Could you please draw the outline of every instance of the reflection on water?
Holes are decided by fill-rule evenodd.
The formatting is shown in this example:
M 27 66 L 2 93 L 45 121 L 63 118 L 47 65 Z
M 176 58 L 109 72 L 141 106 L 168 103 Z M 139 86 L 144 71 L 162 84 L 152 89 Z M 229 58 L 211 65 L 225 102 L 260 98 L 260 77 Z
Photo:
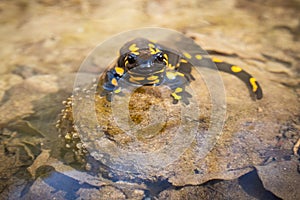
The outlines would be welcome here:
M 108 2 L 39 0 L 26 2 L 22 0 L 11 1 L 5 0 L 0 2 L 0 27 L 1 43 L 0 57 L 2 62 L 0 69 L 0 114 L 0 199 L 100 199 L 179 199 L 184 196 L 190 199 L 236 199 L 266 198 L 271 199 L 286 199 L 300 196 L 296 186 L 299 181 L 299 161 L 293 154 L 292 149 L 299 137 L 299 86 L 298 67 L 299 41 L 299 19 L 295 18 L 299 11 L 299 2 L 294 0 L 287 2 L 277 1 L 259 1 L 251 2 L 242 0 L 230 1 L 223 0 L 211 2 L 207 1 L 130 1 L 125 3 L 114 0 Z M 75 161 L 70 153 L 63 156 L 62 146 L 55 127 L 58 115 L 63 107 L 61 102 L 71 95 L 76 71 L 87 54 L 101 41 L 119 32 L 147 26 L 158 26 L 171 28 L 185 32 L 207 48 L 211 53 L 247 67 L 261 81 L 266 93 L 266 99 L 260 103 L 252 104 L 244 94 L 243 87 L 230 78 L 224 76 L 227 97 L 228 113 L 224 137 L 207 160 L 196 160 L 186 157 L 182 161 L 200 167 L 193 169 L 179 168 L 170 173 L 167 180 L 159 174 L 155 180 L 132 177 L 124 180 L 104 165 L 83 166 Z M 97 72 L 107 66 L 94 66 L 92 62 L 87 72 Z M 210 168 L 210 173 L 204 173 L 202 168 Z M 199 120 L 205 124 L 206 118 L 202 116 Z M 267 173 L 273 171 L 275 165 L 277 174 Z M 257 170 L 253 170 L 253 166 L 262 166 Z M 219 180 L 225 177 L 231 181 Z M 200 182 L 198 177 L 204 177 Z

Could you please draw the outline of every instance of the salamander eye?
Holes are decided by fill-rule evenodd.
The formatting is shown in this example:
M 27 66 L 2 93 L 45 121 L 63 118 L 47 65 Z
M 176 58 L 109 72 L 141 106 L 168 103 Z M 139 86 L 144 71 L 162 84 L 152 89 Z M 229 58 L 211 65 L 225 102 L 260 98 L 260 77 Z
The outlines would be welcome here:
M 163 62 L 164 60 L 163 54 L 164 53 L 161 52 L 157 53 L 156 58 L 158 61 Z
M 134 54 L 130 54 L 127 56 L 127 60 L 129 64 L 134 64 L 136 61 L 136 55 Z

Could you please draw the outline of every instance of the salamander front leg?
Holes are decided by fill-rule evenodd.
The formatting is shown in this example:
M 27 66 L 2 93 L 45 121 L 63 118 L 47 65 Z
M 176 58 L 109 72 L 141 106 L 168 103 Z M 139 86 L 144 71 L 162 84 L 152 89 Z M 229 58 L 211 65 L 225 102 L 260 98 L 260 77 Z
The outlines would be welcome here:
M 179 100 L 180 101 L 181 101 L 187 105 L 189 104 L 189 98 L 193 97 L 192 96 L 191 94 L 186 91 L 185 92 L 185 88 L 179 87 L 177 87 L 171 94 L 171 95 L 173 98 L 173 104 L 177 104 Z
M 105 75 L 103 84 L 101 88 L 99 88 L 100 92 L 100 96 L 105 96 L 107 100 L 107 101 L 111 102 L 113 94 L 115 94 L 122 95 L 122 91 L 121 87 L 120 87 L 118 82 L 120 78 L 116 73 L 114 70 L 109 70 Z
M 167 84 L 172 91 L 171 96 L 173 99 L 173 104 L 177 104 L 180 100 L 181 101 L 187 105 L 190 103 L 188 99 L 192 97 L 192 95 L 185 90 L 186 85 L 190 84 L 189 83 L 189 81 L 185 78 L 184 74 L 176 72 L 169 72 L 176 74 L 174 78 L 168 80 Z

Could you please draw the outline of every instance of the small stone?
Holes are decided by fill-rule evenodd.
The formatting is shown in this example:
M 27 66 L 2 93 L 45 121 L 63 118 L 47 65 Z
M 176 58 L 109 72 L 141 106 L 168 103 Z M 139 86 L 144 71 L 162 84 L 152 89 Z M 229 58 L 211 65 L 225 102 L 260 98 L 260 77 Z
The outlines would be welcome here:
M 79 138 L 79 137 L 78 133 L 73 133 L 72 137 L 75 139 Z
M 69 164 L 75 161 L 74 158 L 74 156 L 72 152 L 67 152 L 64 156 L 64 162 L 68 164 Z
M 79 150 L 80 149 L 82 148 L 82 143 L 77 143 L 76 146 Z
M 65 136 L 66 141 L 67 140 L 71 140 L 72 138 L 70 133 L 67 133 Z
M 88 171 L 90 171 L 92 168 L 91 164 L 87 163 L 85 166 L 85 169 Z

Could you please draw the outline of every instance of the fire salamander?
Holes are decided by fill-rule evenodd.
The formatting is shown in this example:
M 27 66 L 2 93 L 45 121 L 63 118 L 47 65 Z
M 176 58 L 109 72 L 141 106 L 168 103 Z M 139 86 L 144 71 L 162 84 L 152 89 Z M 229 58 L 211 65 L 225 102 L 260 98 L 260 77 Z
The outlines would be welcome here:
M 111 100 L 112 94 L 119 94 L 122 92 L 122 88 L 119 83 L 122 78 L 126 83 L 139 86 L 140 85 L 148 85 L 157 86 L 163 84 L 168 86 L 172 91 L 171 95 L 173 99 L 173 103 L 177 103 L 179 100 L 189 105 L 189 99 L 192 95 L 185 91 L 185 86 L 195 79 L 191 73 L 193 65 L 189 62 L 193 59 L 201 66 L 207 66 L 214 63 L 219 71 L 222 71 L 233 75 L 237 77 L 245 83 L 249 89 L 254 99 L 261 99 L 263 96 L 262 90 L 255 78 L 238 66 L 230 64 L 216 58 L 210 58 L 202 53 L 194 54 L 186 52 L 180 52 L 166 48 L 161 45 L 143 38 L 138 38 L 126 43 L 120 50 L 120 55 L 117 60 L 115 65 L 109 68 L 104 74 L 102 89 L 102 96 L 106 96 L 108 100 Z

